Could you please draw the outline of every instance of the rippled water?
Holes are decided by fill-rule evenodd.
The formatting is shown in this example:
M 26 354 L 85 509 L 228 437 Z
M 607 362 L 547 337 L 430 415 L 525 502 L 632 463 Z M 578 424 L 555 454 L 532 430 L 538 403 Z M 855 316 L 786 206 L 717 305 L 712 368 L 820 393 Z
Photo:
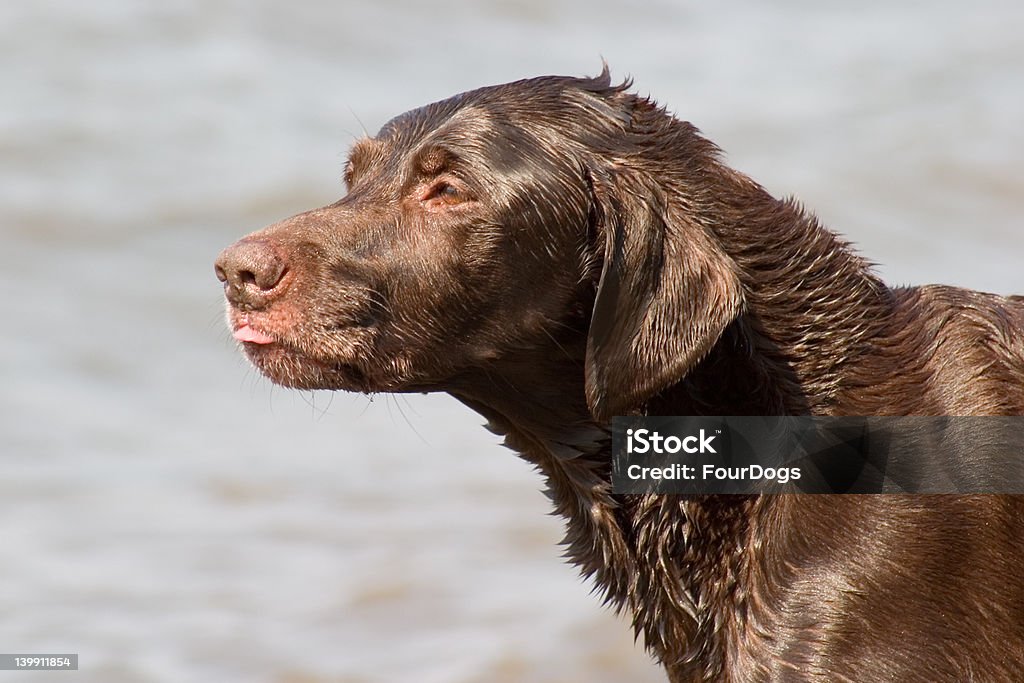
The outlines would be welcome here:
M 222 323 L 221 293 L 210 264 L 221 247 L 264 223 L 337 198 L 344 151 L 354 136 L 403 110 L 474 86 L 544 73 L 595 74 L 602 58 L 721 144 L 731 162 L 780 194 L 795 194 L 861 247 L 894 282 L 944 281 L 999 292 L 1023 292 L 1024 118 L 1024 5 L 1010 2 L 829 5 L 799 1 L 683 7 L 673 2 L 652 3 L 641 11 L 623 3 L 533 0 L 480 3 L 178 2 L 166 6 L 117 0 L 76 4 L 65 1 L 0 4 L 0 382 L 0 652 L 79 652 L 80 672 L 24 675 L 31 682 L 330 681 L 656 681 L 661 676 L 632 643 L 626 623 L 605 612 L 558 554 L 559 521 L 548 517 L 539 477 L 477 426 L 482 420 L 444 397 L 399 398 L 297 393 L 272 388 L 241 361 Z

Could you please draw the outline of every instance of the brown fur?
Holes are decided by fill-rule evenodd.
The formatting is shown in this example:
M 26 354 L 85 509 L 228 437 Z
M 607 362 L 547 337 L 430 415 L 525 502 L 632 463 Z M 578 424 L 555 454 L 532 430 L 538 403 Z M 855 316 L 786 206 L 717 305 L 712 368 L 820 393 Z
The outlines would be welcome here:
M 1018 415 L 1024 412 L 1024 305 L 1018 300 L 945 287 L 887 288 L 847 245 L 792 201 L 780 201 L 721 162 L 713 144 L 651 102 L 610 84 L 607 71 L 595 79 L 546 77 L 480 89 L 403 114 L 354 147 L 346 174 L 348 194 L 336 204 L 291 218 L 244 239 L 217 260 L 234 330 L 255 330 L 271 343 L 244 343 L 246 353 L 271 379 L 286 386 L 374 392 L 447 391 L 486 417 L 492 430 L 545 474 L 556 511 L 567 519 L 567 553 L 616 608 L 632 612 L 635 628 L 675 681 L 1011 681 L 1024 676 L 1024 500 L 1008 496 L 621 496 L 610 492 L 608 423 L 614 414 Z

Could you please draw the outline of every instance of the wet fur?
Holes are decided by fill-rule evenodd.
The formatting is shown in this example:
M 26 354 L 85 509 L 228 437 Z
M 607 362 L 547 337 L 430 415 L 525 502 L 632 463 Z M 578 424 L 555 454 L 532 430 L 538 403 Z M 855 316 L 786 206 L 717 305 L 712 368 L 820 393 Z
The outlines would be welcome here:
M 1018 415 L 1024 412 L 1024 304 L 1019 300 L 948 287 L 888 288 L 845 243 L 794 202 L 777 200 L 748 178 L 724 165 L 714 145 L 651 101 L 610 83 L 607 72 L 594 79 L 547 77 L 480 89 L 401 115 L 354 148 L 346 175 L 350 191 L 339 203 L 283 221 L 226 250 L 217 264 L 229 297 L 232 326 L 249 325 L 275 337 L 275 345 L 244 345 L 252 360 L 275 381 L 289 386 L 367 391 L 447 391 L 487 418 L 489 427 L 546 476 L 555 510 L 567 520 L 566 553 L 615 608 L 632 614 L 634 627 L 674 681 L 1011 681 L 1024 672 L 1024 501 L 1010 496 L 867 496 L 683 497 L 614 495 L 610 488 L 608 423 L 615 414 Z M 446 176 L 459 185 L 459 199 L 430 194 Z M 259 278 L 283 263 L 283 276 Z

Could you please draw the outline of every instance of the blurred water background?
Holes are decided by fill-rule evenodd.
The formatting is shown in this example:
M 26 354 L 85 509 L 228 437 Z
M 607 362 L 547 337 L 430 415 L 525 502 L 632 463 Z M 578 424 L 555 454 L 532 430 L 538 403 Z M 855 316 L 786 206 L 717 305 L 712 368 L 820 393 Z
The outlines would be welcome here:
M 344 683 L 367 682 L 658 681 L 662 677 L 633 643 L 627 623 L 604 610 L 559 556 L 560 521 L 549 517 L 539 477 L 479 427 L 481 419 L 445 397 L 376 398 L 274 389 L 242 361 L 223 325 L 221 293 L 211 262 L 221 248 L 253 228 L 338 198 L 344 154 L 353 137 L 400 112 L 472 87 L 546 73 L 595 74 L 601 58 L 720 144 L 732 163 L 780 195 L 793 193 L 861 247 L 893 283 L 946 282 L 1002 293 L 1024 292 L 1024 86 L 1024 4 L 1017 2 L 822 2 L 618 3 L 602 0 L 306 2 L 45 0 L 0 5 L 0 652 L 78 652 L 78 673 L 0 673 L 0 681 Z

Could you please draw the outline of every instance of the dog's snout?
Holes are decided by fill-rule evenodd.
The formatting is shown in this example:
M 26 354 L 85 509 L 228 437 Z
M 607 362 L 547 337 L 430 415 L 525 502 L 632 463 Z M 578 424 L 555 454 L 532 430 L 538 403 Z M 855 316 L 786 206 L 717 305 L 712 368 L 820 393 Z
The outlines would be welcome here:
M 256 309 L 265 307 L 279 293 L 281 282 L 287 270 L 286 262 L 272 244 L 264 240 L 252 239 L 243 239 L 223 251 L 218 257 L 215 263 L 216 276 L 225 284 L 225 293 L 229 301 L 237 307 Z

